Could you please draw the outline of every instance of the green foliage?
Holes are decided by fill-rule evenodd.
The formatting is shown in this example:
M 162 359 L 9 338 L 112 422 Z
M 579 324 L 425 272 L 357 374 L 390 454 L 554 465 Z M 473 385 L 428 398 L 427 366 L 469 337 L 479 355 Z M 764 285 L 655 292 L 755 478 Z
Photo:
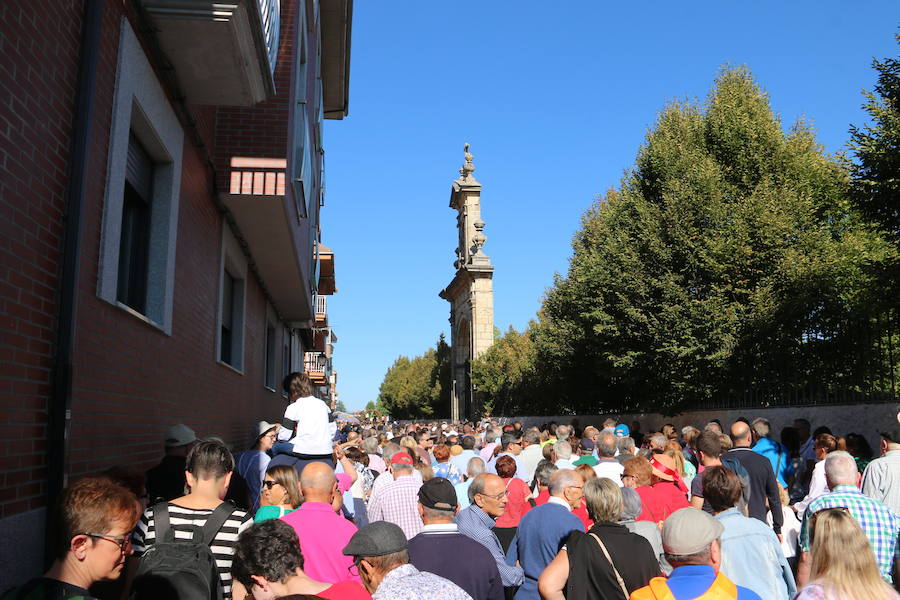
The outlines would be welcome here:
M 375 401 L 370 401 L 366 404 L 365 409 L 367 411 L 373 411 L 377 409 L 377 405 Z
M 552 411 L 594 412 L 606 407 L 673 411 L 741 389 L 830 382 L 857 383 L 858 373 L 852 372 L 837 358 L 850 347 L 843 325 L 854 316 L 871 282 L 865 266 L 889 253 L 883 241 L 863 228 L 848 206 L 849 174 L 839 162 L 825 155 L 810 129 L 800 121 L 786 135 L 766 96 L 745 69 L 723 70 L 704 106 L 674 102 L 664 109 L 639 152 L 634 170 L 626 174 L 619 190 L 610 190 L 587 211 L 573 240 L 573 255 L 566 277 L 558 277 L 544 299 L 540 321 L 532 333 L 535 370 L 545 375 L 547 388 L 554 392 Z
M 337 400 L 335 406 L 335 411 L 340 412 L 347 412 L 346 406 L 345 405 L 342 400 Z
M 882 61 L 875 60 L 873 65 L 879 77 L 874 92 L 865 92 L 866 102 L 864 107 L 871 117 L 872 125 L 860 128 L 851 127 L 851 147 L 859 162 L 852 167 L 853 183 L 853 199 L 856 206 L 869 222 L 898 248 L 900 248 L 900 59 L 889 58 Z M 888 296 L 895 300 L 900 292 L 900 262 L 895 253 L 887 262 L 877 265 L 891 292 Z M 900 35 L 895 35 L 896 40 L 900 43 Z
M 530 331 L 534 324 L 530 324 L 526 331 L 519 333 L 511 325 L 504 335 L 496 328 L 495 342 L 483 355 L 471 362 L 472 380 L 481 399 L 483 412 L 495 414 L 522 414 L 540 410 L 541 399 L 535 369 L 535 350 Z
M 397 419 L 413 419 L 433 417 L 447 417 L 450 413 L 450 349 L 441 333 L 435 348 L 428 349 L 424 354 L 411 359 L 405 356 L 400 356 L 387 371 L 380 387 L 377 402 L 377 409 Z

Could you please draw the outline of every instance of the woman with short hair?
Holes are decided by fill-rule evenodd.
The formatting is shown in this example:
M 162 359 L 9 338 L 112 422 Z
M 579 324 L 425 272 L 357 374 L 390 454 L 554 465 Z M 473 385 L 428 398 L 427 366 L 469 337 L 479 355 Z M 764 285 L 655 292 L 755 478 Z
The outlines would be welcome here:
M 541 574 L 538 585 L 543 600 L 586 600 L 598 598 L 627 600 L 631 592 L 647 585 L 651 578 L 661 575 L 658 559 L 648 541 L 618 523 L 622 512 L 623 498 L 620 486 L 608 478 L 594 478 L 584 484 L 584 494 L 589 514 L 595 525 L 587 532 L 573 531 L 556 557 Z
M 504 513 L 496 519 L 495 526 L 493 530 L 501 544 L 504 553 L 508 550 L 522 517 L 532 507 L 528 500 L 530 493 L 528 486 L 523 480 L 516 477 L 517 466 L 514 458 L 508 454 L 498 457 L 495 464 L 497 475 L 501 477 L 506 487 L 507 494 L 507 504 Z
M 462 477 L 458 469 L 454 463 L 450 461 L 451 451 L 449 447 L 444 444 L 439 444 L 434 447 L 432 451 L 435 461 L 435 465 L 433 466 L 434 476 L 447 478 L 454 486 L 462 482 Z
M 812 515 L 810 535 L 812 560 L 810 582 L 799 591 L 794 600 L 841 600 L 849 598 L 856 600 L 897 600 L 900 596 L 883 580 L 868 538 L 856 521 L 845 508 L 822 509 Z

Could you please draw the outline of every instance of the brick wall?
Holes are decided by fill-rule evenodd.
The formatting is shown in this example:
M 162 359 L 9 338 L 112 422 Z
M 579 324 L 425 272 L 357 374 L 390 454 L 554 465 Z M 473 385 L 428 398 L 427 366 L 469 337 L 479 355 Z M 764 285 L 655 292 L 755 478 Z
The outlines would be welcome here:
M 52 352 L 56 337 L 57 287 L 63 231 L 64 196 L 77 78 L 82 12 L 81 2 L 49 0 L 11 0 L 0 3 L 0 145 L 0 273 L 0 491 L 0 518 L 43 506 L 46 487 L 47 409 Z

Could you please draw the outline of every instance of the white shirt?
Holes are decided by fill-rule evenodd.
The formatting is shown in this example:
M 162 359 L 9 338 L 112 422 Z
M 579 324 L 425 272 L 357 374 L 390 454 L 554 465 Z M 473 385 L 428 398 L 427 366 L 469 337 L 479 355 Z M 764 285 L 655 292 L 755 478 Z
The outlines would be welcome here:
M 600 459 L 597 465 L 594 465 L 593 468 L 598 477 L 604 477 L 610 479 L 620 487 L 624 486 L 621 477 L 625 467 L 616 459 Z
M 567 469 L 574 470 L 575 467 L 570 459 L 561 459 L 556 460 L 555 466 L 560 469 Z
M 291 438 L 291 430 L 282 426 L 278 436 L 281 441 L 289 438 L 295 453 L 318 455 L 332 454 L 332 442 L 336 429 L 336 425 L 329 421 L 330 409 L 321 399 L 310 396 L 299 398 L 287 406 L 283 418 L 298 422 Z
M 550 503 L 557 504 L 563 506 L 570 512 L 572 511 L 572 507 L 570 505 L 565 499 L 555 496 L 549 496 L 547 503 L 550 504 Z

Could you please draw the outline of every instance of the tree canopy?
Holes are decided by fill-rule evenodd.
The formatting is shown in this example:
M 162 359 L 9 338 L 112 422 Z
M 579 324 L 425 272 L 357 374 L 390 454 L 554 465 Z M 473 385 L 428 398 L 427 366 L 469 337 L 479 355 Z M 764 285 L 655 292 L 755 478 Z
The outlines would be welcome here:
M 450 408 L 450 351 L 442 333 L 435 347 L 428 349 L 424 354 L 411 359 L 405 356 L 398 357 L 387 371 L 380 387 L 377 402 L 378 409 L 394 418 L 401 419 L 411 419 L 449 416 Z

